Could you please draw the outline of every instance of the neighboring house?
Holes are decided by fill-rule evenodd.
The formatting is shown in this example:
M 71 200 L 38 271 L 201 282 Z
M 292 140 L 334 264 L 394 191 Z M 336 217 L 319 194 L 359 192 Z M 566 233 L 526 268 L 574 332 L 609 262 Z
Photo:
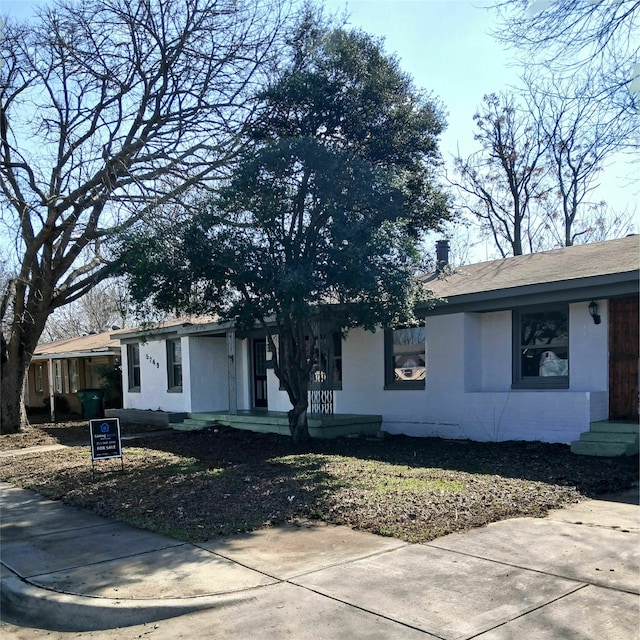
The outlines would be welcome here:
M 29 368 L 25 390 L 25 403 L 28 409 L 49 409 L 50 404 L 49 399 L 52 394 L 65 400 L 71 412 L 81 414 L 82 408 L 76 392 L 81 390 L 101 388 L 105 380 L 100 374 L 102 367 L 113 368 L 121 364 L 121 349 L 118 335 L 127 330 L 119 330 L 39 344 L 36 348 Z M 121 396 L 111 389 L 104 398 L 107 406 L 121 405 Z
M 353 328 L 343 340 L 338 327 L 325 327 L 317 352 L 312 387 L 325 393 L 319 405 L 312 397 L 312 411 L 332 411 L 336 414 L 380 414 L 384 432 L 480 440 L 535 440 L 569 443 L 589 429 L 591 423 L 609 419 L 638 420 L 638 269 L 640 265 L 640 237 L 631 237 L 476 264 L 425 279 L 426 285 L 439 299 L 435 305 L 421 304 L 416 311 L 421 320 L 419 327 L 371 332 Z M 259 332 L 239 339 L 232 326 L 197 320 L 158 327 L 152 331 L 130 331 L 117 334 L 123 345 L 124 408 L 188 413 L 254 411 L 288 411 L 290 405 L 273 372 L 264 335 Z

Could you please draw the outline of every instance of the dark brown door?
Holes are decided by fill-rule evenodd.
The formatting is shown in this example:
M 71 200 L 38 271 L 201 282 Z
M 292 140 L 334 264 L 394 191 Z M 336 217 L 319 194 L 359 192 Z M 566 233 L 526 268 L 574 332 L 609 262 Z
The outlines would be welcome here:
M 609 419 L 638 420 L 638 370 L 639 348 L 639 310 L 638 297 L 633 297 L 614 299 L 609 300 Z
M 254 407 L 259 408 L 267 408 L 267 379 L 266 356 L 266 339 L 257 339 L 253 341 L 253 393 Z

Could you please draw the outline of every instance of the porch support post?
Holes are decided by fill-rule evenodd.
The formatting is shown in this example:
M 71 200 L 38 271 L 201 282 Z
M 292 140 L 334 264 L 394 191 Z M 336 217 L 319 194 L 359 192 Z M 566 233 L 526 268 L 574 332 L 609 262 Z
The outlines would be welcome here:
M 48 362 L 48 379 L 50 406 L 50 418 L 52 423 L 55 422 L 55 407 L 54 390 L 53 367 L 53 359 L 49 357 Z
M 228 402 L 228 410 L 230 415 L 237 415 L 237 390 L 236 357 L 236 336 L 235 331 L 228 331 L 226 334 L 227 339 L 228 359 L 228 391 L 229 395 Z

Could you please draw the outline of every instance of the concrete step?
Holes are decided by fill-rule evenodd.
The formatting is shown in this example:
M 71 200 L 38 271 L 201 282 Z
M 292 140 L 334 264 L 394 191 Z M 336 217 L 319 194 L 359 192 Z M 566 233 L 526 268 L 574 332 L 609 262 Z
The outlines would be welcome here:
M 578 455 L 585 455 L 609 457 L 615 457 L 620 456 L 631 455 L 635 452 L 628 450 L 634 446 L 619 442 L 599 442 L 578 440 L 571 443 L 571 452 Z M 637 453 L 637 445 L 635 449 Z
M 581 455 L 614 456 L 637 455 L 640 448 L 640 426 L 637 422 L 608 420 L 590 423 L 590 430 L 581 434 L 579 440 L 571 443 L 571 452 Z
M 380 431 L 382 419 L 381 415 L 343 414 L 336 414 L 321 416 L 309 414 L 308 419 L 309 433 L 312 438 L 333 438 L 358 435 L 369 436 L 376 436 Z M 259 411 L 240 411 L 234 415 L 221 410 L 220 412 L 206 412 L 190 414 L 189 418 L 193 420 L 208 420 L 214 423 L 238 429 L 264 433 L 273 433 L 281 435 L 290 436 L 288 417 L 286 412 Z
M 637 434 L 621 432 L 600 432 L 588 431 L 590 432 L 585 432 L 580 435 L 580 441 L 605 442 L 616 442 L 630 444 L 637 443 L 639 438 Z
M 185 418 L 182 422 L 178 423 L 174 423 L 170 425 L 173 429 L 181 431 L 190 431 L 201 430 L 213 427 L 217 424 L 215 421 L 209 420 L 200 419 L 192 418 Z
M 640 434 L 640 425 L 636 422 L 597 421 L 599 422 L 590 422 L 590 432 L 611 433 L 630 433 L 638 435 Z

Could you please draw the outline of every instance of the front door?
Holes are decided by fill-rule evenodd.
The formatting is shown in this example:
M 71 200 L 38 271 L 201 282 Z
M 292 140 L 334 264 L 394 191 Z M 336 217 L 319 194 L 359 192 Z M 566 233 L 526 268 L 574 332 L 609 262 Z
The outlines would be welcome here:
M 638 371 L 639 349 L 639 309 L 638 298 L 634 297 L 612 299 L 608 301 L 609 315 L 609 420 L 638 420 Z
M 267 378 L 266 355 L 266 339 L 253 339 L 253 406 L 256 408 L 267 408 L 268 404 L 267 399 Z

